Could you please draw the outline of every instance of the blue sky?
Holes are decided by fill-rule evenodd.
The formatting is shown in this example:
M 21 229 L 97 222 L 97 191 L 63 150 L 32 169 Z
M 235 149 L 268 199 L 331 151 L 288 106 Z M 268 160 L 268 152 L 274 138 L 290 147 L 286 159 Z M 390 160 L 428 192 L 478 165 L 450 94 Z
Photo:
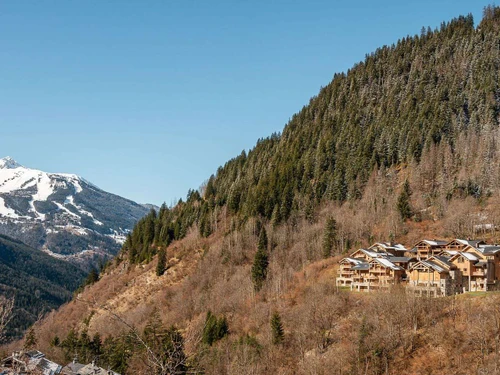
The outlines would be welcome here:
M 143 203 L 168 204 L 185 195 L 189 188 L 196 188 L 229 159 L 252 147 L 257 139 L 282 129 L 290 117 L 331 80 L 334 73 L 344 71 L 379 46 L 390 44 L 407 35 L 418 34 L 422 26 L 436 27 L 456 16 L 472 13 L 477 24 L 488 1 L 432 0 L 410 1 L 369 0 L 347 1 L 175 1 L 161 0 L 53 1 L 3 0 L 0 5 L 0 157 L 10 155 L 23 165 L 51 172 L 77 173 L 106 190 Z

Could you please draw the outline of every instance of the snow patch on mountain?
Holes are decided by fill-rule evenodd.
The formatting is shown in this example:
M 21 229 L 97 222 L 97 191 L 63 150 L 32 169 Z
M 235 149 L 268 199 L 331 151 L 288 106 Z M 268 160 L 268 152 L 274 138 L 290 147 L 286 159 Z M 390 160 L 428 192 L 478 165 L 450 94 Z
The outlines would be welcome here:
M 58 173 L 49 173 L 23 166 L 10 157 L 0 159 L 0 233 L 16 238 L 49 254 L 57 254 L 61 257 L 75 261 L 79 259 L 92 259 L 103 254 L 114 255 L 124 242 L 126 235 L 137 221 L 148 212 L 148 208 L 126 199 L 104 191 L 76 174 Z

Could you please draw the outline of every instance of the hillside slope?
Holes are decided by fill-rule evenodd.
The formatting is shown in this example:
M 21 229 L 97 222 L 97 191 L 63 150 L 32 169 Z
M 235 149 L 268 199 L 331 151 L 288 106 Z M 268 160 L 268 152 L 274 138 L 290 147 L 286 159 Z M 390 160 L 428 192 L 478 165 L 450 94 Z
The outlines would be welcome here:
M 198 191 L 190 191 L 186 199 L 172 208 L 164 207 L 140 220 L 126 241 L 121 252 L 105 275 L 75 300 L 48 316 L 37 328 L 43 350 L 55 358 L 69 360 L 76 342 L 85 342 L 95 333 L 109 338 L 104 350 L 126 359 L 118 365 L 129 373 L 150 373 L 142 360 L 144 353 L 126 345 L 126 326 L 117 317 L 149 333 L 157 315 L 165 327 L 175 324 L 181 331 L 192 368 L 210 374 L 449 374 L 496 373 L 499 367 L 497 293 L 478 298 L 419 300 L 400 292 L 365 295 L 341 292 L 333 288 L 337 259 L 348 251 L 381 240 L 394 240 L 410 246 L 425 235 L 432 238 L 477 237 L 498 243 L 500 208 L 500 167 L 498 163 L 499 115 L 500 92 L 498 87 L 500 24 L 500 8 L 488 7 L 477 29 L 471 16 L 461 17 L 376 51 L 345 74 L 339 74 L 291 120 L 282 133 L 259 141 L 254 149 L 228 162 Z M 205 327 L 211 314 L 228 320 L 229 334 L 220 340 L 207 343 Z M 252 281 L 257 248 L 267 253 L 268 266 L 260 289 Z M 270 322 L 276 311 L 281 317 L 284 333 L 281 342 L 275 342 Z M 169 269 L 161 277 L 155 272 L 158 251 L 166 249 Z M 337 226 L 333 234 L 325 229 L 333 218 Z M 118 363 L 109 354 L 101 359 L 109 365 Z M 56 335 L 63 343 L 55 347 L 48 345 Z

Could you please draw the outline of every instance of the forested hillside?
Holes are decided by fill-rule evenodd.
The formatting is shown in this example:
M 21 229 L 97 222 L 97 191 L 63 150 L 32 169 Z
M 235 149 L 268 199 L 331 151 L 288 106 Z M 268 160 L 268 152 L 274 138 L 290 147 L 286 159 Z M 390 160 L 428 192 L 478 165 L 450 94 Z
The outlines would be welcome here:
M 132 262 L 150 259 L 155 250 L 150 245 L 167 245 L 173 240 L 182 238 L 195 223 L 203 237 L 217 230 L 217 221 L 221 211 L 235 217 L 236 225 L 252 217 L 258 217 L 275 225 L 304 216 L 312 220 L 316 209 L 324 202 L 358 202 L 374 174 L 384 178 L 387 168 L 411 166 L 411 188 L 426 201 L 418 202 L 423 210 L 443 197 L 449 201 L 466 196 L 485 197 L 497 190 L 500 182 L 500 171 L 495 164 L 498 135 L 500 89 L 499 85 L 500 49 L 499 40 L 500 12 L 498 8 L 490 7 L 484 10 L 484 18 L 476 29 L 471 15 L 458 17 L 434 30 L 422 28 L 421 34 L 399 40 L 397 44 L 380 48 L 346 73 L 336 74 L 331 82 L 299 112 L 292 117 L 283 132 L 258 141 L 254 148 L 229 161 L 198 191 L 189 191 L 187 200 L 170 209 L 163 206 L 158 215 L 154 212 L 139 222 L 123 248 L 131 253 Z M 397 191 L 399 186 L 392 184 L 393 191 Z
M 415 298 L 400 291 L 363 295 L 336 290 L 334 283 L 338 258 L 350 250 L 381 240 L 394 240 L 410 246 L 424 236 L 434 238 L 473 237 L 498 242 L 500 219 L 499 109 L 500 30 L 500 7 L 487 7 L 480 25 L 475 26 L 471 16 L 459 17 L 435 29 L 423 28 L 419 35 L 405 37 L 394 45 L 382 47 L 345 73 L 338 74 L 288 122 L 282 133 L 258 141 L 255 147 L 224 164 L 199 190 L 190 190 L 186 199 L 171 207 L 163 206 L 139 221 L 127 239 L 120 254 L 97 283 L 85 289 L 78 298 L 47 317 L 36 329 L 43 350 L 62 361 L 69 360 L 75 350 L 83 357 L 101 356 L 104 364 L 132 374 L 170 373 L 161 365 L 176 365 L 179 373 L 236 374 L 450 374 L 497 373 L 500 366 L 497 304 L 499 295 L 493 293 L 485 297 L 432 300 Z M 156 353 L 159 366 L 154 365 L 150 355 Z
M 0 295 L 15 299 L 13 318 L 9 325 L 7 334 L 10 338 L 21 336 L 26 328 L 30 326 L 41 316 L 71 299 L 73 291 L 81 284 L 86 274 L 80 269 L 64 261 L 56 259 L 35 249 L 31 248 L 19 241 L 0 235 Z

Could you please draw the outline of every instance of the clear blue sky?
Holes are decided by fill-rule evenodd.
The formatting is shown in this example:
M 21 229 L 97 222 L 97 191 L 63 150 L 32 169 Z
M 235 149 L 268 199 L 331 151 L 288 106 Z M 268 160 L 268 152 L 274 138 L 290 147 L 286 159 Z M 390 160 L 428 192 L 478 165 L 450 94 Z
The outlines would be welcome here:
M 402 36 L 418 34 L 422 26 L 438 27 L 440 23 L 471 12 L 477 25 L 487 1 L 437 0 L 406 1 L 372 0 L 344 1 L 192 1 L 146 0 L 53 1 L 3 0 L 0 4 L 0 156 L 10 155 L 23 165 L 51 172 L 77 173 L 104 189 L 140 202 L 171 203 L 177 198 L 184 197 L 189 188 L 198 188 L 221 164 L 254 145 L 257 139 L 281 130 L 291 116 L 332 79 L 333 73 L 344 71 L 377 47 L 395 42 Z

